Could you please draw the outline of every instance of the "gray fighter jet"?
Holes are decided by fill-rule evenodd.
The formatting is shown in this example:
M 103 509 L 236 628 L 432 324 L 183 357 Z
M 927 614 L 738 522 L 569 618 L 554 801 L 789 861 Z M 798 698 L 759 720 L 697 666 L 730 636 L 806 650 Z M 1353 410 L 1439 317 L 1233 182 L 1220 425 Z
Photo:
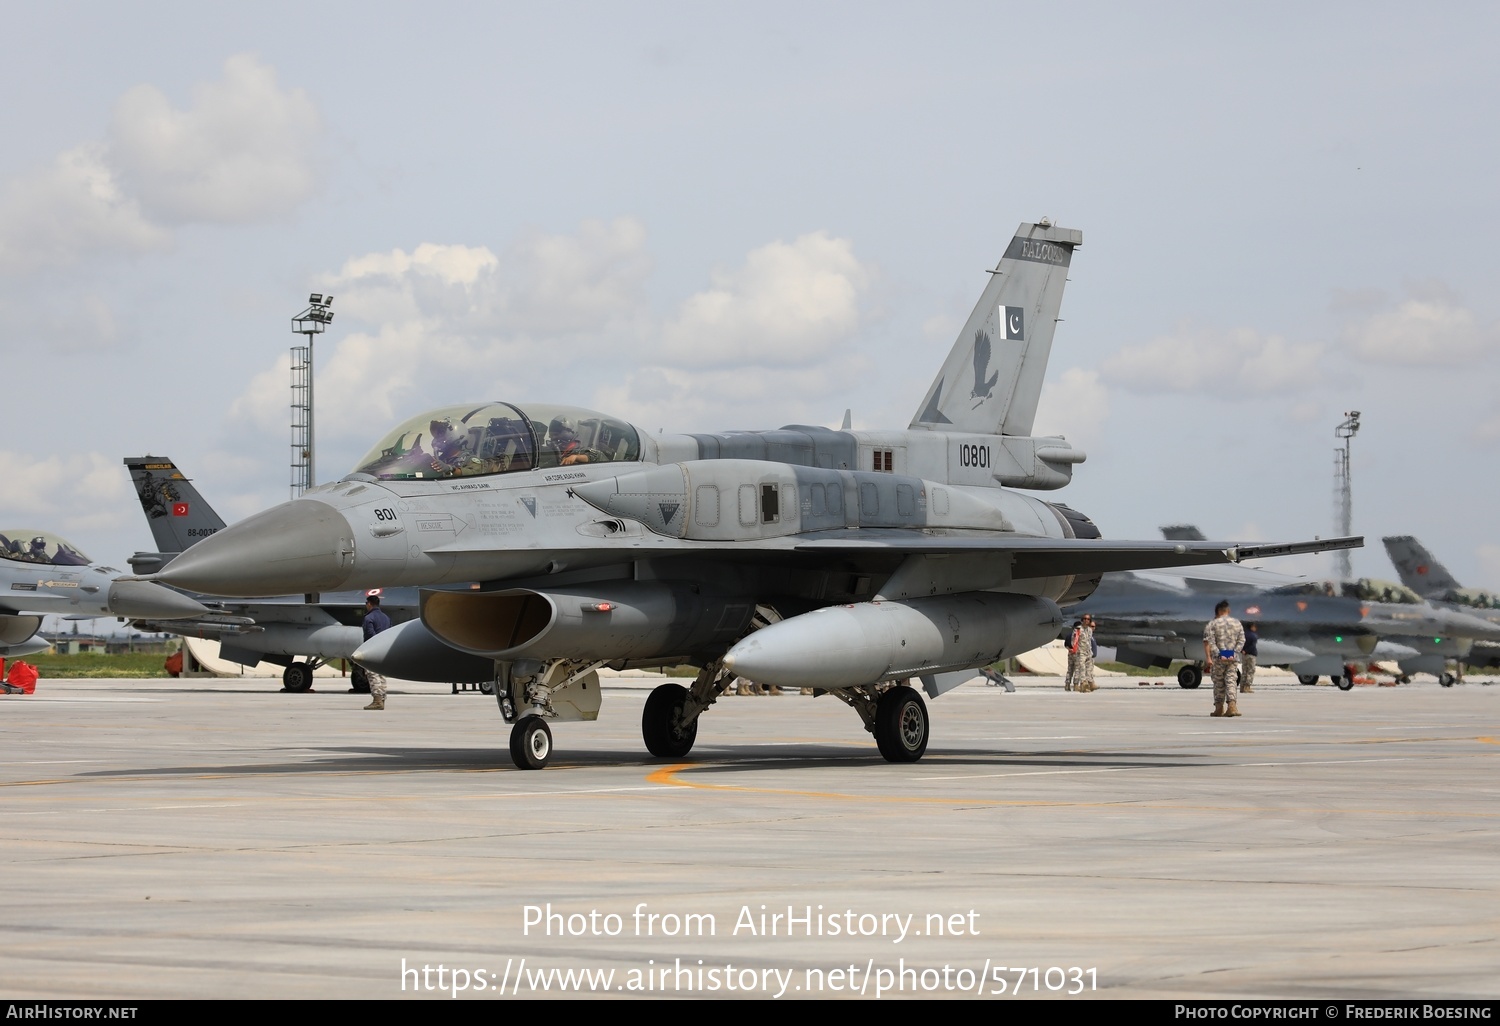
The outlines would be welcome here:
M 120 570 L 93 562 L 73 545 L 48 532 L 31 529 L 13 529 L 0 532 L 0 658 L 9 658 L 47 650 L 49 644 L 35 637 L 46 614 L 78 619 L 111 616 L 134 619 L 167 620 L 205 614 L 207 609 L 194 600 L 163 586 L 122 578 Z
M 775 430 L 653 436 L 616 417 L 572 406 L 495 402 L 450 406 L 413 417 L 380 439 L 349 475 L 201 540 L 154 578 L 195 591 L 240 596 L 393 585 L 423 585 L 420 621 L 394 627 L 356 650 L 355 659 L 397 677 L 441 655 L 432 642 L 494 661 L 497 698 L 518 767 L 541 768 L 553 751 L 549 721 L 596 718 L 600 705 L 599 668 L 687 663 L 702 667 L 691 687 L 664 683 L 648 697 L 641 724 L 646 747 L 658 757 L 681 758 L 694 744 L 700 716 L 738 675 L 769 685 L 810 686 L 853 707 L 888 761 L 915 762 L 929 744 L 929 714 L 913 678 L 934 698 L 975 675 L 972 669 L 1043 644 L 1059 634 L 1065 605 L 1088 596 L 1105 571 L 1232 562 L 1243 558 L 1357 546 L 1359 539 L 1245 547 L 1226 542 L 1105 541 L 1087 515 L 1016 491 L 1060 489 L 1086 456 L 1061 437 L 1031 434 L 1066 277 L 1081 233 L 1043 223 L 1020 226 L 910 424 L 902 430 L 856 431 L 797 425 Z
M 262 662 L 283 666 L 282 685 L 287 692 L 306 692 L 312 687 L 314 670 L 327 662 L 349 659 L 364 640 L 362 622 L 366 594 L 380 594 L 383 608 L 394 624 L 417 618 L 417 589 L 408 587 L 385 590 L 379 588 L 323 594 L 311 603 L 300 594 L 253 602 L 209 601 L 202 617 L 141 625 L 149 629 L 189 637 L 218 639 L 221 658 L 253 668 Z M 221 531 L 227 525 L 170 459 L 157 456 L 124 458 L 159 552 L 138 552 L 128 561 L 137 574 L 158 571 L 194 544 Z M 457 674 L 438 678 L 441 682 L 494 683 L 493 662 L 452 651 L 430 665 L 439 672 Z M 364 693 L 370 688 L 358 666 L 351 675 L 352 690 Z
M 1411 536 L 1391 536 L 1382 540 L 1403 584 L 1434 604 L 1461 611 L 1500 627 L 1500 595 L 1480 589 L 1462 587 L 1417 539 Z M 1500 644 L 1490 641 L 1478 641 L 1464 658 L 1463 663 L 1478 668 L 1492 668 L 1500 665 Z M 1453 684 L 1455 679 L 1450 676 L 1444 678 L 1445 685 Z
M 1189 661 L 1177 674 L 1180 686 L 1195 689 L 1202 681 L 1202 631 L 1219 597 L 1228 598 L 1234 616 L 1259 625 L 1259 663 L 1290 667 L 1306 685 L 1325 674 L 1342 690 L 1353 688 L 1351 666 L 1376 660 L 1393 660 L 1404 673 L 1430 672 L 1447 684 L 1446 660 L 1461 658 L 1480 640 L 1500 641 L 1500 627 L 1456 610 L 1433 607 L 1402 586 L 1370 579 L 1339 583 L 1320 581 L 1286 585 L 1268 590 L 1216 594 L 1201 587 L 1174 588 L 1125 575 L 1110 575 L 1088 599 L 1069 609 L 1070 615 L 1091 614 L 1097 622 L 1096 638 L 1101 645 L 1115 646 L 1118 660 L 1136 666 L 1166 666 L 1177 660 Z

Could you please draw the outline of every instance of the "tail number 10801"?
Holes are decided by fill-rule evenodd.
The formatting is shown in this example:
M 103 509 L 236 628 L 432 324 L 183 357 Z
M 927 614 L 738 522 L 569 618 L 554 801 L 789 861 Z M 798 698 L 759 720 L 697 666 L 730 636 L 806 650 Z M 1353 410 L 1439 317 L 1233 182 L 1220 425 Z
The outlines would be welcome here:
M 960 444 L 959 449 L 959 462 L 962 467 L 990 468 L 991 464 L 991 450 L 989 445 L 969 444 Z

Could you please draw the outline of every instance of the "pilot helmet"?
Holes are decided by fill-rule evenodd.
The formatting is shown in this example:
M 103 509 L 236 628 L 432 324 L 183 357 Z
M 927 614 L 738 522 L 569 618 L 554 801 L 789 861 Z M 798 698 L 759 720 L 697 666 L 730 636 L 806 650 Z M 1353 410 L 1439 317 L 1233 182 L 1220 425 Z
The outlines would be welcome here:
M 575 435 L 576 431 L 571 419 L 564 417 L 558 417 L 553 419 L 549 426 L 549 435 L 555 437 L 562 435 Z

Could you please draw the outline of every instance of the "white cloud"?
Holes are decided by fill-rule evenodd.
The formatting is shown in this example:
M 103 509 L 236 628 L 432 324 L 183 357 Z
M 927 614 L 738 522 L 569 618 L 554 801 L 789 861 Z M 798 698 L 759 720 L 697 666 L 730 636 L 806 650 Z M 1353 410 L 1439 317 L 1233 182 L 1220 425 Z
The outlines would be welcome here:
M 352 258 L 323 286 L 335 296 L 336 323 L 369 325 L 340 338 L 330 355 L 318 359 L 316 391 L 318 434 L 334 431 L 362 438 L 423 406 L 479 398 L 533 397 L 580 403 L 592 388 L 592 377 L 618 370 L 623 357 L 636 350 L 649 320 L 643 285 L 652 265 L 644 249 L 645 227 L 632 218 L 586 222 L 569 234 L 529 233 L 499 255 L 484 247 L 430 243 Z M 289 396 L 289 358 L 283 356 L 272 369 L 256 377 L 231 408 L 231 417 L 267 430 L 287 424 Z
M 1044 384 L 1039 402 L 1035 434 L 1040 435 L 1060 434 L 1083 447 L 1092 440 L 1100 437 L 1109 414 L 1109 394 L 1097 371 L 1079 368 L 1071 368 L 1058 375 L 1049 375 Z
M 222 80 L 194 86 L 192 107 L 178 111 L 158 88 L 143 83 L 126 92 L 117 104 L 110 130 L 110 156 L 122 179 L 151 213 L 168 223 L 207 222 L 237 223 L 284 215 L 316 192 L 322 123 L 316 108 L 301 89 L 284 90 L 278 87 L 275 70 L 250 55 L 235 55 L 225 62 Z
M 68 264 L 97 253 L 138 252 L 163 249 L 170 245 L 170 234 L 144 217 L 137 199 L 124 193 L 106 159 L 105 146 L 96 143 L 82 145 L 59 154 L 48 168 L 0 185 L 0 270 L 15 271 Z
M 8 488 L 0 508 L 0 527 L 46 530 L 66 537 L 71 532 L 123 527 L 139 512 L 135 498 L 118 456 L 108 457 L 94 451 L 38 458 L 0 449 L 0 479 L 25 483 L 24 487 Z M 123 554 L 90 553 L 92 558 L 103 561 L 124 559 Z
M 115 314 L 109 303 L 99 295 L 90 293 L 74 295 L 65 290 L 42 287 L 11 299 L 0 293 L 0 353 L 35 353 L 41 349 L 55 355 L 107 350 L 118 340 L 120 331 Z
M 859 369 L 839 360 L 812 367 L 784 368 L 743 367 L 686 369 L 654 366 L 640 368 L 599 386 L 590 402 L 597 409 L 618 412 L 646 431 L 685 432 L 707 430 L 763 429 L 794 423 L 837 426 L 842 418 L 851 374 Z
M 286 215 L 317 189 L 321 123 L 315 107 L 302 91 L 278 89 L 274 70 L 243 54 L 226 60 L 223 80 L 195 87 L 193 108 L 179 112 L 156 87 L 141 84 L 125 93 L 117 106 L 107 142 L 88 141 L 58 154 L 48 166 L 0 185 L 0 271 L 23 271 L 71 264 L 98 255 L 151 252 L 171 247 L 171 226 L 192 222 L 234 223 Z
M 1403 366 L 1462 366 L 1483 355 L 1500 336 L 1496 325 L 1482 326 L 1472 311 L 1462 306 L 1457 297 L 1438 282 L 1408 286 L 1409 297 L 1392 308 L 1383 298 L 1367 297 L 1378 309 L 1345 326 L 1341 333 L 1342 342 L 1357 357 L 1375 363 Z
M 732 271 L 715 271 L 710 288 L 689 298 L 663 329 L 663 342 L 656 356 L 663 362 L 681 366 L 720 367 L 743 364 L 799 366 L 818 362 L 849 341 L 860 324 L 860 298 L 870 279 L 870 270 L 854 256 L 851 242 L 820 232 L 800 236 L 790 244 L 778 241 L 751 250 L 742 266 Z
M 1126 347 L 1100 367 L 1106 380 L 1137 392 L 1205 392 L 1232 399 L 1245 394 L 1281 393 L 1305 390 L 1319 381 L 1323 346 L 1312 343 L 1293 343 L 1278 335 L 1266 335 L 1248 327 L 1225 331 L 1183 322 L 1173 334 L 1159 336 L 1143 344 Z

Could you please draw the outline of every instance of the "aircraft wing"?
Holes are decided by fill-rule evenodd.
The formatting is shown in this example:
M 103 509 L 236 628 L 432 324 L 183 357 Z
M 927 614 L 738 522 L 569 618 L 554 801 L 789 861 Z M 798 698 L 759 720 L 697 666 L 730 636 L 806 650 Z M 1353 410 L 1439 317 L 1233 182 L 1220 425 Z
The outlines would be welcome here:
M 1013 561 L 1013 578 L 1043 577 L 1212 564 L 1231 564 L 1243 560 L 1362 547 L 1362 536 L 1277 544 L 1201 541 L 1110 541 L 1102 539 L 1050 539 L 1001 534 L 978 536 L 935 536 L 904 531 L 863 529 L 803 537 L 793 548 L 797 552 L 854 554 L 878 552 L 911 555 L 960 555 L 1009 554 Z

